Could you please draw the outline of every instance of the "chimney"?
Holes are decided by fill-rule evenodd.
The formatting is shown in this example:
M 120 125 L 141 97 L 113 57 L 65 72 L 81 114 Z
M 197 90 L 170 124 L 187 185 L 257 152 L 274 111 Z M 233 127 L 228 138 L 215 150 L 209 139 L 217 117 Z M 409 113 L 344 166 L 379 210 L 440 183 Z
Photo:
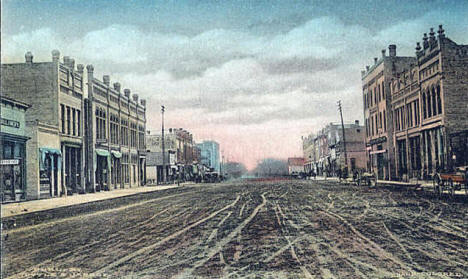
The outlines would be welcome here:
M 378 58 L 376 57 L 374 57 L 374 64 L 377 64 Z
M 84 70 L 84 65 L 82 64 L 78 64 L 77 67 L 77 72 L 82 75 Z
M 367 65 L 366 67 L 366 71 L 369 71 L 370 67 Z
M 124 93 L 125 97 L 128 97 L 126 98 L 130 99 L 130 93 L 131 93 L 130 89 L 124 89 Z
M 355 125 L 359 126 L 359 120 L 355 120 Z
M 138 94 L 133 94 L 132 96 L 134 103 L 135 101 L 138 105 Z
M 424 33 L 423 40 L 423 48 L 426 49 L 429 47 L 427 33 Z
M 388 46 L 389 50 L 389 56 L 392 57 L 396 57 L 396 45 L 392 44 Z
M 70 59 L 70 57 L 68 56 L 64 56 L 63 59 L 63 64 L 68 67 L 69 67 Z
M 110 79 L 109 75 L 103 75 L 103 83 L 107 86 L 111 85 L 110 84 Z
M 69 62 L 69 66 L 71 70 L 74 70 L 75 68 L 75 61 L 72 57 Z
M 440 39 L 445 37 L 444 30 L 442 26 L 443 25 L 439 25 L 438 35 L 439 39 L 440 41 Z
M 31 64 L 33 63 L 33 55 L 29 50 L 27 53 L 26 51 L 25 58 L 26 63 Z
M 113 84 L 115 90 L 120 93 L 121 88 L 121 84 L 117 82 Z
M 52 61 L 55 62 L 59 62 L 60 58 L 60 52 L 57 50 L 53 50 L 52 53 Z
M 146 100 L 145 99 L 141 99 L 140 102 L 141 106 L 146 107 Z
M 383 59 L 386 55 L 386 49 L 383 49 L 381 50 L 382 56 Z
M 366 72 L 365 70 L 361 70 L 361 76 L 364 76 Z

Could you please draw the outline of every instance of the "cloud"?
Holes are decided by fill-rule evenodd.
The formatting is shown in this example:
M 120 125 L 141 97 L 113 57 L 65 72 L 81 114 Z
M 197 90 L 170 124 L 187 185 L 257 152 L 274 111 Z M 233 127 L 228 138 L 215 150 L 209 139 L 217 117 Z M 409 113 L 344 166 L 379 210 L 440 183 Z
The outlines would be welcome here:
M 239 142 L 250 148 L 265 148 L 279 156 L 287 156 L 278 150 L 280 146 L 267 142 L 266 138 L 275 137 L 290 142 L 299 139 L 299 135 L 317 130 L 328 122 L 337 121 L 336 100 L 342 100 L 345 120 L 362 119 L 362 108 L 360 70 L 392 42 L 398 44 L 398 54 L 413 55 L 415 42 L 421 39 L 423 33 L 443 22 L 448 36 L 459 43 L 466 43 L 466 28 L 468 20 L 462 13 L 449 13 L 445 11 L 433 11 L 421 17 L 408 19 L 377 31 L 371 26 L 345 23 L 338 18 L 332 16 L 298 20 L 299 25 L 293 24 L 276 32 L 254 33 L 249 29 L 231 29 L 213 28 L 189 36 L 182 32 L 164 33 L 158 30 L 144 30 L 135 25 L 114 24 L 74 37 L 46 28 L 10 35 L 2 33 L 2 62 L 23 62 L 26 50 L 35 53 L 35 61 L 50 61 L 50 50 L 60 49 L 62 54 L 73 56 L 78 63 L 94 63 L 96 73 L 111 74 L 111 79 L 120 81 L 123 87 L 130 88 L 148 101 L 148 128 L 159 129 L 159 105 L 164 104 L 168 108 L 167 119 L 171 125 L 187 128 L 202 137 L 210 137 L 210 131 L 219 131 L 219 139 L 233 148 Z M 254 155 L 245 154 L 252 164 L 253 157 L 262 155 L 258 153 Z M 237 141 L 231 141 L 230 137 L 237 137 Z M 248 143 L 258 139 L 258 143 Z

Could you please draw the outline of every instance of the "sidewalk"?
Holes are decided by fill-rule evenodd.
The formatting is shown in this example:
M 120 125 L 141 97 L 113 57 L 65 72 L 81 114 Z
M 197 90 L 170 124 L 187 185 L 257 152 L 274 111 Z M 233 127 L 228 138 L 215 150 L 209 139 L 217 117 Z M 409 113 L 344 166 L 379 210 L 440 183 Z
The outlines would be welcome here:
M 1 217 L 3 218 L 40 211 L 62 207 L 109 199 L 132 195 L 140 193 L 157 191 L 179 187 L 177 184 L 171 184 L 169 185 L 155 185 L 124 189 L 118 189 L 110 191 L 105 191 L 93 193 L 82 194 L 78 194 L 71 196 L 28 201 L 4 204 L 1 205 Z M 181 186 L 188 185 L 192 183 L 181 183 Z

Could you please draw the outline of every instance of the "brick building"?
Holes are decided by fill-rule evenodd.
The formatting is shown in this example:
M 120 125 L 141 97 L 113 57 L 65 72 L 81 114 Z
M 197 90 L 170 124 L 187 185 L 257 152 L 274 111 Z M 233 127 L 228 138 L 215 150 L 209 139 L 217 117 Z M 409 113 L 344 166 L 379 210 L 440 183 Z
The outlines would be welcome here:
M 468 106 L 468 71 L 468 45 L 459 45 L 446 37 L 443 29 L 440 24 L 437 37 L 432 27 L 428 36 L 424 33 L 422 45 L 418 42 L 416 48 L 416 62 L 409 69 L 397 73 L 392 81 L 392 109 L 395 120 L 393 124 L 395 128 L 394 140 L 396 149 L 396 168 L 398 177 L 417 177 L 430 178 L 436 170 L 449 169 L 455 166 L 468 165 Z
M 344 168 L 346 164 L 350 171 L 366 168 L 365 137 L 365 129 L 356 119 L 355 123 L 344 125 L 345 134 L 346 140 L 347 162 L 345 163 L 343 132 L 341 124 L 330 123 L 322 129 L 315 135 L 312 134 L 303 139 L 304 165 L 304 171 L 308 173 L 312 171 L 318 175 L 335 175 L 339 169 Z
M 382 54 L 381 58 L 374 58 L 374 64 L 370 67 L 366 65 L 366 70 L 361 72 L 362 78 L 362 95 L 364 106 L 364 115 L 366 131 L 366 146 L 368 170 L 375 173 L 379 179 L 393 179 L 396 175 L 394 162 L 393 125 L 393 118 L 391 112 L 391 101 L 390 86 L 391 80 L 395 73 L 408 68 L 410 64 L 415 64 L 416 60 L 414 57 L 402 57 L 396 55 L 396 45 L 389 45 L 389 55 L 386 55 L 386 51 L 382 49 Z
M 122 95 L 120 83 L 116 82 L 111 87 L 109 75 L 104 75 L 102 81 L 94 77 L 94 69 L 93 65 L 87 65 L 87 86 L 88 98 L 86 102 L 86 134 L 87 162 L 94 162 L 93 168 L 88 167 L 86 170 L 89 178 L 88 183 L 89 191 L 94 191 L 141 186 L 145 184 L 145 175 L 146 169 L 145 165 L 146 149 L 145 141 L 146 119 L 146 101 L 139 99 L 137 94 L 131 95 L 130 89 L 124 89 Z M 92 181 L 95 181 L 94 187 Z
M 60 63 L 60 52 L 52 51 L 52 62 L 33 62 L 33 55 L 29 52 L 25 55 L 26 63 L 2 64 L 2 80 L 1 84 L 2 96 L 13 98 L 32 105 L 26 114 L 26 135 L 32 139 L 26 144 L 26 151 L 28 155 L 25 199 L 36 199 L 76 193 L 82 193 L 111 188 L 107 181 L 111 181 L 110 175 L 114 174 L 117 180 L 125 173 L 124 163 L 121 167 L 110 168 L 112 160 L 107 153 L 122 157 L 126 150 L 135 156 L 130 160 L 128 170 L 134 169 L 135 176 L 134 183 L 121 183 L 121 187 L 140 185 L 144 182 L 144 171 L 138 172 L 137 166 L 144 164 L 144 155 L 145 103 L 138 104 L 138 98 L 131 100 L 129 96 L 123 96 L 115 90 L 111 90 L 106 84 L 93 78 L 93 67 L 89 65 L 85 74 L 84 66 L 80 64 L 75 67 L 75 60 L 65 56 Z M 136 133 L 129 133 L 137 143 L 136 147 L 126 144 L 127 136 L 120 136 L 124 124 L 121 120 L 130 122 Z M 109 144 L 110 135 L 117 136 L 124 144 Z M 113 106 L 111 98 L 117 98 L 120 103 Z M 105 160 L 106 171 L 102 171 Z M 119 118 L 111 118 L 111 113 Z M 93 90 L 102 90 L 94 94 Z M 98 95 L 104 91 L 104 96 Z M 109 158 L 103 160 L 99 157 Z

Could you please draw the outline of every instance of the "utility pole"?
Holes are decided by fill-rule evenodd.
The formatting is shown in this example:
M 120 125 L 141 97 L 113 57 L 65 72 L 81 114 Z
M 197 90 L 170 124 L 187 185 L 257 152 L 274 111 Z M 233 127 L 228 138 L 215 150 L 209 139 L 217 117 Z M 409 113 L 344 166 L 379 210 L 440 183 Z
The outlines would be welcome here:
M 165 106 L 163 105 L 161 106 L 162 122 L 162 165 L 163 163 L 162 172 L 162 182 L 165 183 L 166 181 L 166 168 L 165 151 L 165 147 L 164 128 L 164 118 Z
M 347 169 L 348 164 L 347 163 L 347 158 L 346 141 L 345 136 L 344 121 L 343 123 L 342 107 L 340 99 L 337 103 L 338 104 L 338 108 L 340 113 L 341 121 L 342 130 L 343 138 L 343 144 L 345 159 L 345 166 Z

